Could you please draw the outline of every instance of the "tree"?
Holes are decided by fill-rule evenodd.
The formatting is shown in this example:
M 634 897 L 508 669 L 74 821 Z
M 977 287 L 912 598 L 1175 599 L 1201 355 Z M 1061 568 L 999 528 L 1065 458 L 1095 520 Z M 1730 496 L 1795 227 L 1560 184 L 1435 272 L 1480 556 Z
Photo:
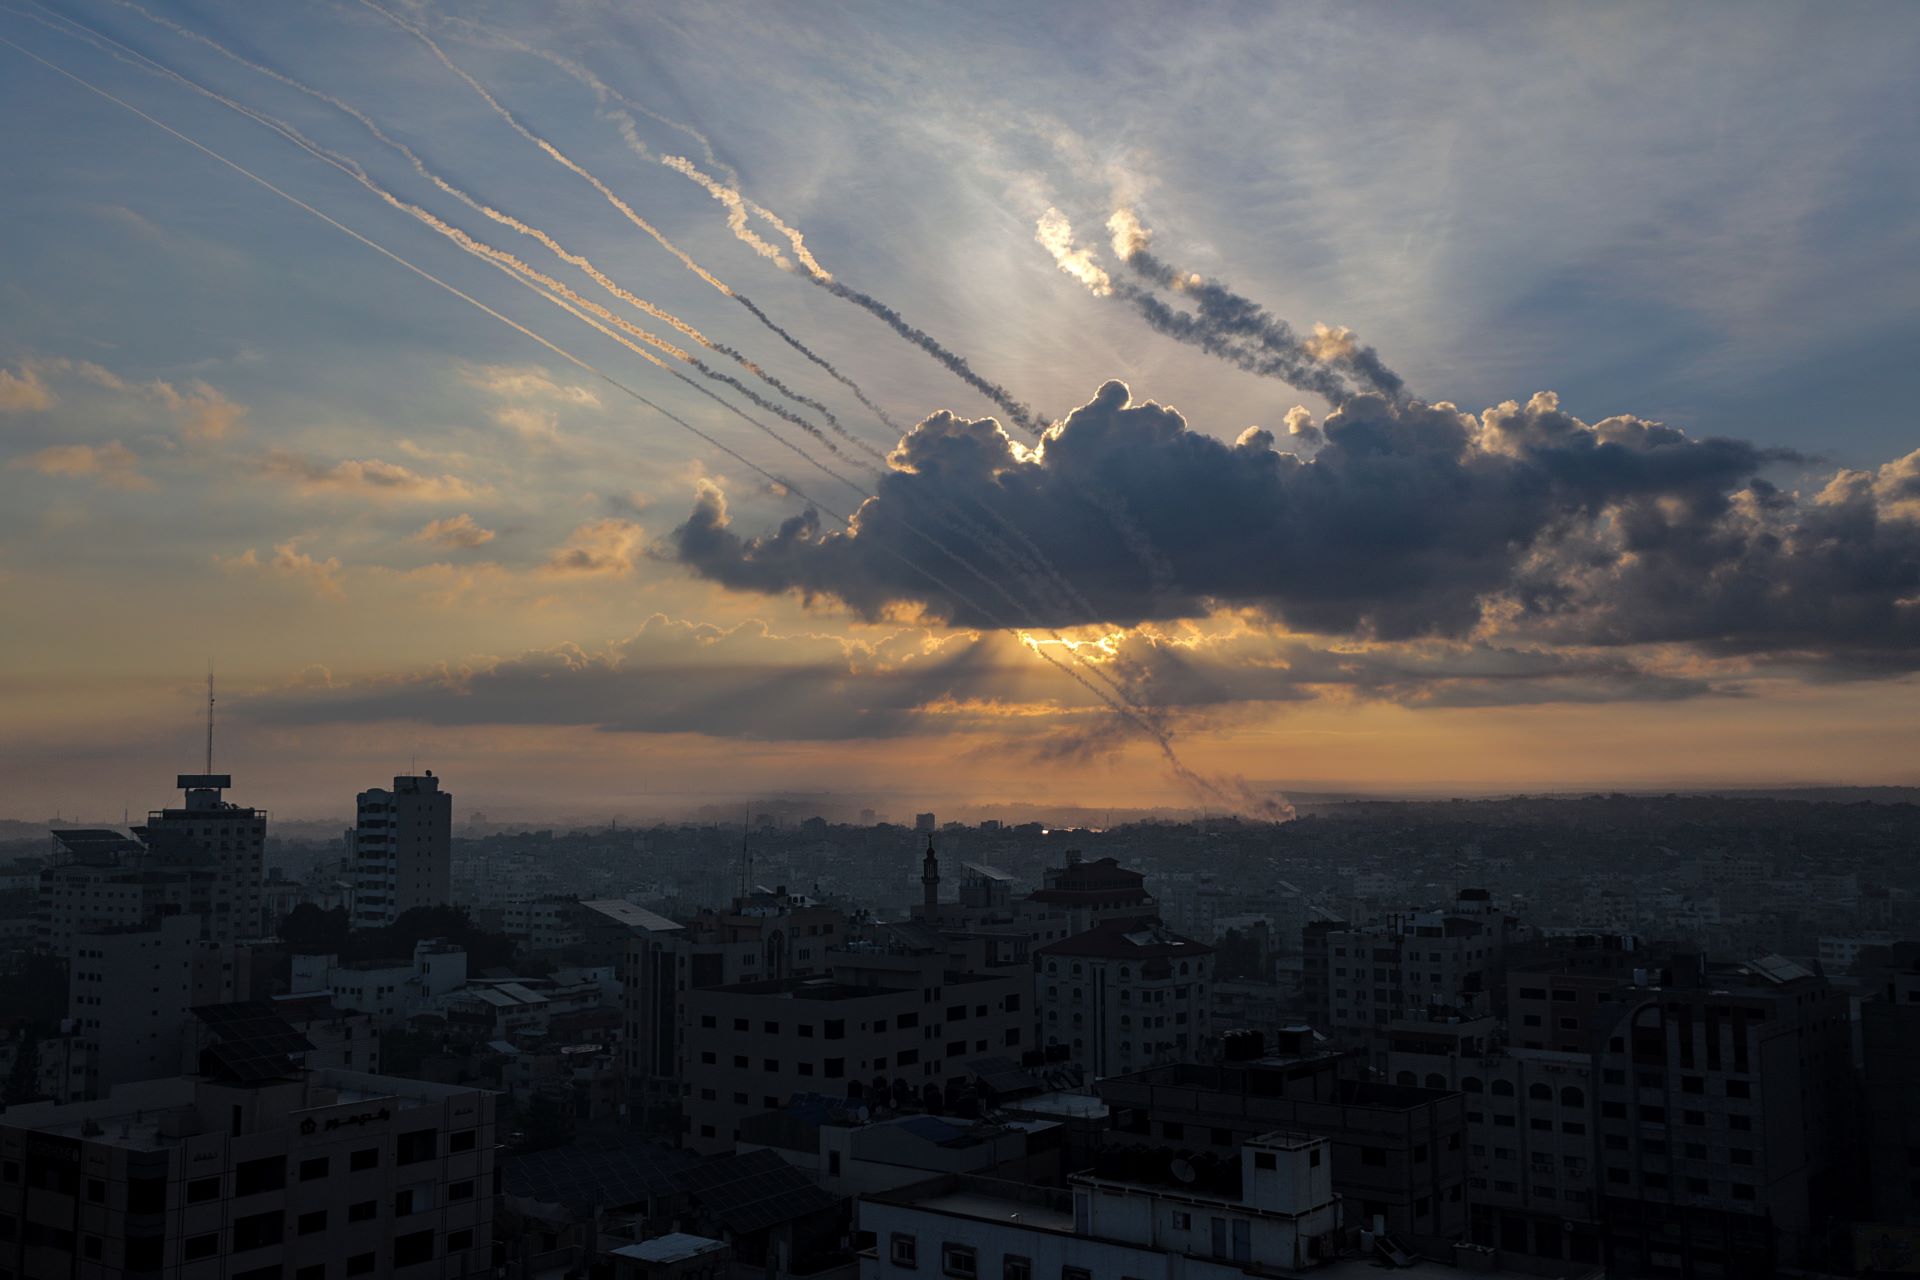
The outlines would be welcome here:
M 305 954 L 339 954 L 349 935 L 349 920 L 344 906 L 325 911 L 311 903 L 300 903 L 281 920 L 278 932 L 281 939 L 294 951 Z

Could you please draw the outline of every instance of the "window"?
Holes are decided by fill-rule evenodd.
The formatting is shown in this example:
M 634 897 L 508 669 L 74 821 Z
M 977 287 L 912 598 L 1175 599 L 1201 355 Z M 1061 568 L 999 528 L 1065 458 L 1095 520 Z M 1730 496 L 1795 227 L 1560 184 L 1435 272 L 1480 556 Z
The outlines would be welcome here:
M 301 1214 L 298 1218 L 296 1230 L 298 1235 L 308 1235 L 320 1233 L 327 1229 L 328 1213 L 324 1209 Z
M 183 1257 L 187 1262 L 216 1256 L 219 1251 L 219 1237 L 216 1232 L 204 1235 L 188 1238 L 183 1245 Z
M 1254 1157 L 1254 1162 L 1256 1169 L 1277 1170 L 1277 1159 L 1274 1153 L 1268 1152 L 1255 1152 Z
M 1734 1080 L 1727 1080 L 1725 1088 L 1727 1098 L 1745 1099 L 1751 1096 L 1750 1084 L 1746 1081 Z
M 424 1129 L 400 1134 L 396 1140 L 396 1164 L 407 1165 L 433 1159 L 437 1152 L 437 1132 L 433 1129 Z
M 164 1212 L 166 1205 L 166 1193 L 167 1185 L 165 1177 L 137 1177 L 128 1179 L 127 1200 L 127 1213 L 132 1214 L 152 1214 Z M 66 1183 L 57 1189 L 66 1194 L 75 1194 L 69 1174 Z
M 1002 1272 L 1002 1280 L 1032 1280 L 1033 1273 L 1031 1260 L 1017 1255 L 1005 1255 L 1003 1259 Z
M 348 1222 L 359 1222 L 372 1220 L 377 1216 L 378 1202 L 374 1199 L 353 1204 L 348 1207 Z
M 450 1183 L 447 1189 L 447 1197 L 449 1201 L 469 1199 L 473 1196 L 475 1186 L 474 1181 L 469 1179 Z
M 393 1266 L 400 1267 L 415 1265 L 431 1260 L 434 1256 L 434 1244 L 435 1232 L 431 1229 L 397 1237 L 394 1242 L 393 1255 Z
M 233 1224 L 233 1252 L 240 1252 L 279 1243 L 283 1237 L 284 1214 L 280 1210 L 236 1218 Z
M 1182 1230 L 1187 1230 L 1191 1228 L 1191 1214 L 1186 1212 L 1175 1211 L 1172 1216 L 1174 1228 Z
M 295 1273 L 294 1280 L 326 1280 L 326 1263 L 317 1263 L 299 1268 Z
M 351 1171 L 364 1171 L 379 1167 L 379 1148 L 360 1149 L 351 1154 L 349 1166 Z
M 917 1268 L 917 1242 L 913 1235 L 901 1233 L 893 1233 L 890 1242 L 890 1260 L 895 1267 Z
M 450 1254 L 466 1250 L 472 1247 L 473 1239 L 473 1233 L 471 1229 L 464 1229 L 458 1231 L 450 1232 L 447 1237 L 446 1249 Z
M 464 1152 L 474 1150 L 476 1146 L 476 1130 L 467 1130 L 450 1134 L 448 1141 L 448 1152 L 453 1153 Z
M 942 1274 L 960 1280 L 977 1280 L 977 1252 L 973 1247 L 950 1243 L 942 1243 Z
M 373 1274 L 377 1266 L 376 1256 L 372 1251 L 348 1257 L 345 1266 L 345 1275 L 349 1277 Z
M 1063 1266 L 1061 1270 L 1061 1280 L 1092 1280 L 1092 1273 L 1086 1268 L 1074 1266 Z
M 239 1162 L 235 1167 L 234 1192 L 236 1197 L 284 1188 L 286 1163 L 284 1157 L 276 1156 Z
M 187 1203 L 200 1203 L 218 1198 L 220 1194 L 220 1178 L 216 1176 L 192 1180 L 187 1183 L 185 1193 Z
M 1372 1167 L 1380 1167 L 1385 1166 L 1387 1162 L 1385 1148 L 1362 1147 L 1361 1152 L 1361 1165 Z

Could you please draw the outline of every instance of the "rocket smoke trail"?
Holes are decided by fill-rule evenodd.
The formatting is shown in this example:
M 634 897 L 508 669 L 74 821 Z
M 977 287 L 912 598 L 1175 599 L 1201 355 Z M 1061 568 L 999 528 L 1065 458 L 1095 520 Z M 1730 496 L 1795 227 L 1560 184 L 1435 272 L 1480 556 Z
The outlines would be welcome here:
M 0 41 L 41 65 L 155 126 L 395 263 L 495 319 L 639 403 L 654 410 L 765 479 L 788 490 L 851 528 L 850 518 L 811 498 L 800 487 L 760 466 L 706 432 L 660 406 L 601 369 L 294 196 L 250 170 L 99 87 L 2 36 Z M 1233 799 L 1181 762 L 1166 730 L 1137 706 L 1115 701 L 1079 674 L 1044 653 L 1041 657 L 1067 674 L 1113 712 L 1151 736 L 1178 777 L 1232 806 Z M 610 331 L 496 259 L 484 259 L 526 287 L 613 337 Z M 957 599 L 1004 628 L 1005 623 L 921 566 L 889 549 L 889 553 Z M 650 353 L 640 352 L 659 367 L 667 367 Z M 676 373 L 682 381 L 703 390 Z
M 1225 333 L 1244 338 L 1254 346 L 1251 371 L 1292 381 L 1296 377 L 1312 379 L 1315 366 L 1341 368 L 1364 388 L 1397 401 L 1404 391 L 1403 380 L 1384 365 L 1373 348 L 1359 345 L 1348 328 L 1316 324 L 1314 337 L 1301 340 L 1286 322 L 1270 315 L 1257 303 L 1197 274 L 1180 271 L 1150 252 L 1151 233 L 1129 208 L 1116 209 L 1107 224 L 1115 256 L 1154 286 L 1193 298 L 1208 335 Z
M 965 361 L 879 301 L 834 279 L 808 255 L 803 255 L 807 280 L 869 311 L 1003 409 L 1014 423 L 1038 438 L 1045 428 L 1034 413 L 1005 390 L 978 376 Z M 595 176 L 527 127 L 471 74 L 456 63 L 425 29 L 369 0 L 360 3 L 413 35 L 518 134 L 585 181 L 633 223 L 665 245 L 717 289 L 729 290 L 675 247 Z M 1098 502 L 1124 540 L 1144 564 L 1157 589 L 1166 585 L 1171 576 L 1163 558 L 1154 553 L 1142 532 L 1118 500 L 1107 496 Z M 712 190 L 718 185 L 713 180 L 692 170 Z M 601 83 L 591 73 L 579 68 L 593 85 Z M 678 170 L 686 174 L 691 166 Z
M 618 104 L 608 110 L 628 148 L 641 159 L 666 165 L 702 184 L 716 199 L 736 204 L 770 224 L 787 239 L 796 258 L 812 273 L 827 275 L 805 246 L 802 234 L 768 209 L 740 193 L 740 173 L 717 155 L 709 138 L 696 127 L 656 111 L 614 87 L 580 62 L 490 25 L 460 15 L 440 15 L 441 21 L 466 31 L 468 38 L 545 60 L 588 88 L 602 104 Z M 902 428 L 859 385 L 771 319 L 742 292 L 725 286 L 702 270 L 703 278 L 749 311 L 767 329 L 846 388 L 889 429 L 898 434 Z M 637 126 L 627 111 L 637 112 L 698 142 L 707 165 L 725 175 L 725 183 L 716 181 L 682 157 L 657 155 L 640 137 Z M 730 207 L 729 226 L 754 250 L 790 269 L 778 250 L 735 221 Z
M 70 18 L 67 22 L 92 33 L 99 41 L 114 45 L 141 63 L 277 132 L 316 157 L 341 170 L 396 209 L 408 214 L 449 238 L 465 250 L 506 267 L 574 303 L 565 309 L 587 324 L 594 323 L 574 308 L 583 308 L 629 334 L 692 365 L 708 377 L 729 385 L 763 408 L 804 429 L 838 457 L 839 451 L 809 424 L 761 398 L 736 380 L 710 368 L 684 351 L 631 324 L 600 305 L 587 301 L 559 282 L 536 271 L 522 261 L 445 224 L 426 211 L 400 200 L 371 182 L 358 163 L 311 142 L 289 124 L 245 106 L 205 88 L 121 43 Z M 386 134 L 371 118 L 344 101 L 276 71 L 240 57 L 214 41 L 169 20 L 152 15 L 131 0 L 121 2 L 171 30 L 202 43 L 253 70 L 335 107 L 360 122 L 372 135 L 406 158 L 417 172 L 440 189 L 495 220 L 539 240 L 558 256 L 579 266 L 617 297 L 622 297 L 655 314 L 662 314 L 601 275 L 588 261 L 568 252 L 548 235 L 513 218 L 490 209 L 434 174 L 409 147 Z M 1037 583 L 1030 566 L 1023 564 L 1007 547 L 950 504 L 942 503 L 949 524 L 968 536 L 1035 591 Z M 603 324 L 594 324 L 605 336 L 656 364 L 660 362 L 619 334 L 608 331 Z M 1044 572 L 1052 576 L 1056 591 L 1079 596 L 1041 557 Z M 879 463 L 886 464 L 886 455 L 842 431 L 845 436 Z M 820 467 L 826 473 L 866 497 L 871 493 L 831 468 Z M 676 326 L 711 347 L 716 347 L 690 327 L 667 316 Z M 1024 543 L 1024 537 L 995 512 L 989 512 Z M 816 466 L 821 465 L 801 450 L 794 450 Z M 769 429 L 745 415 L 741 415 L 765 432 Z M 944 546 L 934 543 L 943 553 L 959 562 Z M 998 589 L 998 584 L 975 571 L 976 575 Z M 756 367 L 736 354 L 736 358 L 748 368 Z M 1011 596 L 1006 596 L 1010 604 L 1022 608 Z M 791 442 L 781 442 L 792 449 Z
M 417 38 L 439 61 L 463 81 L 516 133 L 592 186 L 615 209 L 674 256 L 712 288 L 742 304 L 755 318 L 810 360 L 848 388 L 892 430 L 898 428 L 857 385 L 767 317 L 764 311 L 712 274 L 633 209 L 596 176 L 526 126 L 471 74 L 453 60 L 423 27 L 369 0 L 361 0 L 362 5 Z M 818 408 L 838 433 L 848 435 L 832 415 L 815 401 L 799 396 L 794 397 Z
M 1118 209 L 1109 220 L 1113 251 L 1146 285 L 1115 279 L 1095 262 L 1091 248 L 1073 246 L 1072 227 L 1059 209 L 1049 208 L 1036 223 L 1036 238 L 1063 272 L 1081 281 L 1096 297 L 1114 296 L 1130 304 L 1153 329 L 1257 375 L 1274 378 L 1341 404 L 1357 387 L 1398 401 L 1404 391 L 1402 380 L 1382 362 L 1373 348 L 1359 344 L 1349 329 L 1316 325 L 1313 337 L 1302 339 L 1288 324 L 1249 299 L 1199 275 L 1178 270 L 1149 251 L 1150 234 L 1129 208 Z M 1192 299 L 1196 311 L 1180 312 L 1155 295 L 1155 289 Z
M 802 276 L 831 293 L 868 311 L 1002 409 L 1015 424 L 1038 438 L 1045 426 L 1039 415 L 1013 397 L 1008 390 L 979 376 L 964 359 L 906 321 L 899 313 L 874 298 L 839 282 L 798 245 L 798 233 L 787 227 L 803 265 Z M 664 244 L 664 238 L 625 204 L 597 178 L 526 127 L 470 74 L 458 65 L 425 29 L 369 0 L 360 0 L 361 4 L 417 37 L 444 65 L 469 85 L 515 131 L 586 181 L 632 221 Z M 670 165 L 714 194 L 726 189 L 680 157 Z M 682 259 L 717 288 L 725 287 L 683 254 Z M 764 241 L 751 237 L 757 253 L 772 250 Z M 790 272 L 794 267 L 773 251 Z
M 773 438 L 824 473 L 865 497 L 873 496 L 869 490 L 816 459 L 773 430 L 675 372 L 629 338 L 606 327 L 611 324 L 630 336 L 693 365 L 708 378 L 727 384 L 759 406 L 802 428 L 838 457 L 840 452 L 809 423 L 762 399 L 738 381 L 707 366 L 683 350 L 651 334 L 518 259 L 442 221 L 429 212 L 399 198 L 373 182 L 358 163 L 306 138 L 296 127 L 211 90 L 151 58 L 73 19 L 62 21 L 92 36 L 90 42 L 123 61 L 134 61 L 270 129 L 303 150 L 344 173 L 393 208 L 408 214 L 471 254 L 546 291 L 549 300 L 620 345 L 691 386 Z M 947 526 L 958 528 L 1035 591 L 1037 584 L 1030 567 L 952 504 L 942 502 Z M 992 588 L 1019 611 L 1030 612 L 997 582 L 969 564 L 929 534 L 917 528 L 912 531 Z M 379 128 L 348 106 L 314 89 L 312 95 L 322 97 L 361 120 L 378 138 Z M 879 463 L 885 464 L 886 456 L 859 440 L 854 441 Z M 549 238 L 534 232 L 564 257 L 566 252 L 553 245 Z M 431 178 L 424 165 L 415 158 L 415 168 Z M 388 143 L 413 159 L 403 144 Z M 1062 581 L 1050 565 L 1045 567 L 1057 583 Z M 1094 669 L 1102 680 L 1112 684 L 1104 672 Z M 524 226 L 502 215 L 498 220 Z M 435 180 L 437 186 L 449 190 L 449 184 Z
M 729 358 L 790 399 L 817 412 L 842 435 L 847 435 L 828 406 L 790 387 L 730 346 L 711 340 L 692 325 L 618 285 L 584 256 L 569 251 L 544 231 L 485 204 L 436 173 L 407 144 L 389 134 L 365 112 L 346 101 L 266 65 L 248 59 L 215 40 L 165 16 L 155 14 L 133 0 L 117 0 L 120 4 L 179 36 L 202 45 L 252 71 L 324 103 L 354 119 L 377 140 L 404 158 L 421 178 L 483 216 L 542 243 L 555 256 L 582 271 L 613 296 L 671 326 L 696 343 Z M 73 19 L 65 19 L 77 26 L 86 26 Z
M 823 473 L 864 495 L 867 491 L 815 458 L 786 437 L 664 363 L 632 339 L 636 339 L 685 362 L 710 379 L 731 387 L 760 407 L 803 429 L 836 456 L 840 453 L 818 428 L 781 406 L 768 401 L 735 378 L 714 369 L 692 355 L 579 294 L 511 254 L 491 246 L 375 184 L 358 163 L 308 139 L 294 126 L 225 96 L 108 37 L 70 19 L 62 19 L 82 32 L 76 35 L 122 61 L 133 61 L 270 129 L 309 154 L 344 173 L 381 200 L 452 241 L 464 251 L 541 290 L 575 316 L 773 438 Z M 599 317 L 603 324 L 588 319 L 581 309 Z M 72 37 L 76 33 L 53 28 Z

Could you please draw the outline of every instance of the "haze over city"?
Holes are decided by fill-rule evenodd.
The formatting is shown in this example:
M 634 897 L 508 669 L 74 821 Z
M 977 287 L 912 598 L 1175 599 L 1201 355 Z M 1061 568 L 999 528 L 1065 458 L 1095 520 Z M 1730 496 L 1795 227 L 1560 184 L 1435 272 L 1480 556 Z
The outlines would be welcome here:
M 1736 8 L 1296 7 L 1173 15 L 1158 6 L 779 9 L 564 4 L 547 13 L 444 14 L 432 6 L 26 5 L 0 15 L 8 254 L 0 289 L 1 813 L 24 819 L 146 808 L 166 774 L 200 764 L 206 665 L 219 673 L 219 755 L 276 814 L 330 819 L 365 778 L 432 763 L 504 816 L 659 814 L 676 802 L 799 792 L 951 804 L 1050 803 L 1282 815 L 1291 789 L 1377 794 L 1911 783 L 1920 629 L 1920 464 L 1911 423 L 1914 22 L 1904 6 L 1851 6 L 1844 21 Z

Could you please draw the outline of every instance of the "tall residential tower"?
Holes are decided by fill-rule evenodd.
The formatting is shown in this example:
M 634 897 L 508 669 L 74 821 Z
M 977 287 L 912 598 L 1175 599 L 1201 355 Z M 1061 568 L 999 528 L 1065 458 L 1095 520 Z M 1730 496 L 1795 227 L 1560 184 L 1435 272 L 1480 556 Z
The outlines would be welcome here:
M 348 833 L 349 856 L 355 889 L 352 923 L 353 928 L 377 928 L 391 923 L 408 909 L 446 904 L 450 901 L 451 794 L 441 791 L 439 781 L 430 770 L 421 776 L 395 776 L 391 790 L 373 789 L 358 794 L 356 827 Z

